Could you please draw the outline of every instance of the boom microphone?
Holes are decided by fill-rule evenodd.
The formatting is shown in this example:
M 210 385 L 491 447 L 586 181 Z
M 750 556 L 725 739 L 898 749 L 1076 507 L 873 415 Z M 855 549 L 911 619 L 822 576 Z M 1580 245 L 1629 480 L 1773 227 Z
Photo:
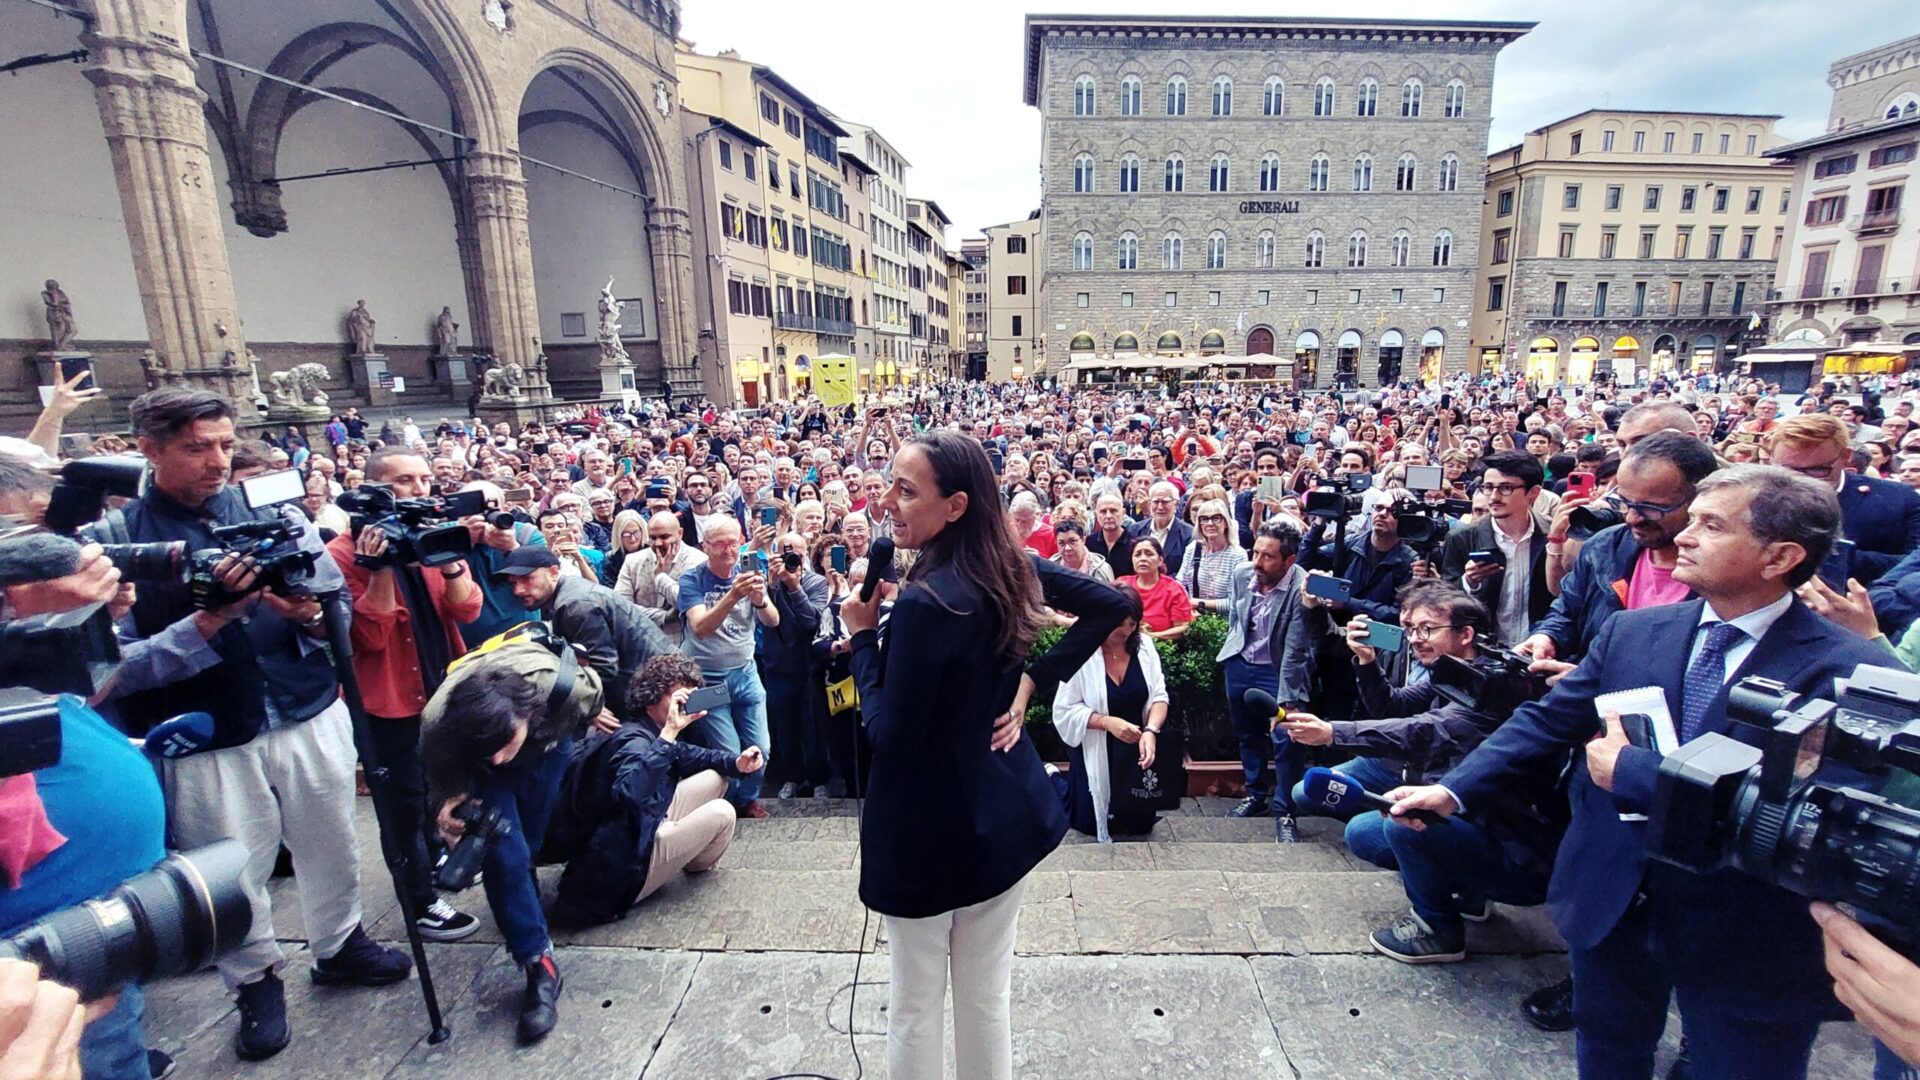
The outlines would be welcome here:
M 1330 768 L 1315 766 L 1306 771 L 1302 783 L 1306 803 L 1329 816 L 1349 818 L 1369 810 L 1377 810 L 1384 814 L 1390 814 L 1393 802 L 1380 795 L 1367 790 L 1358 780 Z M 1403 815 L 1430 824 L 1437 824 L 1443 820 L 1440 815 L 1428 810 L 1411 810 Z
M 881 537 L 872 541 L 867 559 L 867 572 L 862 584 L 860 598 L 862 603 L 870 602 L 883 578 L 892 577 L 894 570 L 895 547 L 891 538 Z

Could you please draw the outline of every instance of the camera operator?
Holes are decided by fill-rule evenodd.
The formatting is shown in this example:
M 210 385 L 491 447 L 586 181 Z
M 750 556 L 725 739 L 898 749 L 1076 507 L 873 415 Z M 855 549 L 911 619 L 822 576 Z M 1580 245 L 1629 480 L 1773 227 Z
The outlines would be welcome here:
M 1351 853 L 1375 865 L 1401 873 L 1411 912 L 1370 935 L 1375 950 L 1408 964 L 1448 963 L 1465 959 L 1465 922 L 1484 922 L 1494 901 L 1530 906 L 1543 901 L 1553 853 L 1563 829 L 1564 798 L 1555 798 L 1551 781 L 1505 790 L 1470 821 L 1463 817 L 1423 833 L 1395 827 L 1376 810 L 1355 806 L 1344 837 Z M 1365 643 L 1370 621 L 1358 616 L 1347 625 L 1347 637 L 1366 709 L 1374 719 L 1334 724 L 1305 713 L 1291 713 L 1281 726 L 1297 743 L 1351 748 L 1363 754 L 1338 768 L 1341 773 L 1375 793 L 1436 778 L 1457 763 L 1501 723 L 1501 716 L 1439 697 L 1430 680 L 1401 690 L 1391 690 L 1374 662 L 1378 652 Z M 1450 585 L 1432 582 L 1413 585 L 1402 599 L 1407 642 L 1423 670 L 1444 656 L 1470 662 L 1480 658 L 1479 642 L 1491 640 L 1492 619 L 1482 604 Z M 1295 802 L 1313 813 L 1303 788 L 1296 788 Z M 1544 815 L 1537 808 L 1560 806 Z
M 705 684 L 697 664 L 680 655 L 669 654 L 651 659 L 629 684 L 626 712 L 635 719 L 612 733 L 596 733 L 579 742 L 561 785 L 561 796 L 540 852 L 541 863 L 566 862 L 548 918 L 555 926 L 584 927 L 616 920 L 683 870 L 697 874 L 715 866 L 734 838 L 736 810 L 725 798 L 725 777 L 738 777 L 760 770 L 766 760 L 757 746 L 735 755 L 682 742 L 678 736 L 703 714 L 682 712 L 687 695 Z
M 508 555 L 522 546 L 545 546 L 546 541 L 533 524 L 516 520 L 510 528 L 497 528 L 481 514 L 462 519 L 472 541 L 466 559 L 469 578 L 480 594 L 481 606 L 479 616 L 457 626 L 465 646 L 470 649 L 517 625 L 536 620 L 536 616 L 526 610 L 498 575 Z M 503 489 L 489 481 L 474 481 L 459 489 L 463 492 L 478 490 L 485 494 L 488 515 L 506 511 Z
M 1814 903 L 1811 914 L 1822 929 L 1826 969 L 1834 980 L 1836 997 L 1875 1038 L 1877 1059 L 1874 1080 L 1909 1080 L 1920 1071 L 1920 966 L 1882 941 L 1851 917 L 1828 903 Z
M 1792 693 L 1830 698 L 1835 678 L 1886 659 L 1883 651 L 1813 614 L 1791 591 L 1811 578 L 1839 532 L 1839 501 L 1830 486 L 1777 468 L 1741 464 L 1702 479 L 1680 536 L 1674 579 L 1698 592 L 1700 600 L 1621 612 L 1605 622 L 1581 662 L 1540 701 L 1525 705 L 1439 783 L 1391 791 L 1399 823 L 1420 828 L 1406 811 L 1471 812 L 1525 776 L 1553 769 L 1566 753 L 1576 750 L 1570 793 L 1574 817 L 1558 855 L 1548 897 L 1556 923 L 1571 948 L 1578 1061 L 1583 1076 L 1647 1076 L 1676 991 L 1693 1066 L 1701 1076 L 1803 1077 L 1819 1022 L 1843 1016 L 1822 968 L 1819 932 L 1800 896 L 1733 869 L 1699 875 L 1647 859 L 1645 825 L 1621 817 L 1651 810 L 1660 753 L 1629 744 L 1618 716 L 1596 717 L 1595 696 L 1650 685 L 1662 688 L 1679 742 L 1728 729 L 1726 686 L 1753 674 L 1778 680 Z
M 533 869 L 533 853 L 542 844 L 576 737 L 601 710 L 602 688 L 598 673 L 576 661 L 569 645 L 538 626 L 512 631 L 515 635 L 458 661 L 422 714 L 421 751 L 429 796 L 444 843 L 457 846 L 467 828 L 463 804 L 474 799 L 484 813 L 498 813 L 501 823 L 484 841 L 482 860 L 484 892 L 509 954 L 527 978 L 516 1032 L 522 1045 L 537 1042 L 553 1030 L 562 986 Z M 515 555 L 552 557 L 551 552 L 528 546 Z
M 673 651 L 660 630 L 635 604 L 594 580 L 563 575 L 558 557 L 548 548 L 528 546 L 511 553 L 499 573 L 511 579 L 511 590 L 526 610 L 539 612 L 558 635 L 582 651 L 604 687 L 622 689 L 651 657 Z M 610 717 L 623 718 L 624 702 L 608 701 Z M 614 722 L 605 716 L 596 722 L 609 731 Z
M 186 849 L 229 837 L 242 841 L 253 854 L 243 886 L 253 913 L 247 941 L 218 962 L 227 988 L 237 994 L 241 1022 L 235 1052 L 253 1061 L 279 1053 L 291 1037 L 278 970 L 286 960 L 274 934 L 267 882 L 282 843 L 293 855 L 316 982 L 381 986 L 406 978 L 412 963 L 403 953 L 376 945 L 363 929 L 353 817 L 355 755 L 349 716 L 325 648 L 320 602 L 312 597 L 284 597 L 262 591 L 248 618 L 223 627 L 209 642 L 223 662 L 163 689 L 128 696 L 119 709 L 129 721 L 146 727 L 184 711 L 203 710 L 214 718 L 215 743 L 209 751 L 163 762 L 169 828 L 175 844 Z M 233 410 L 226 401 L 209 392 L 169 386 L 143 395 L 130 406 L 131 423 L 153 472 L 146 494 L 124 506 L 118 522 L 131 542 L 186 541 L 190 550 L 218 548 L 211 526 L 257 520 L 239 490 L 225 484 L 234 440 Z M 135 632 L 155 636 L 195 610 L 188 585 L 148 583 L 130 612 Z
M 381 839 L 401 846 L 387 853 L 390 866 L 404 855 L 408 870 L 401 885 L 407 892 L 421 936 L 434 941 L 461 940 L 479 929 L 476 920 L 435 895 L 427 842 L 431 826 L 418 750 L 421 712 L 449 665 L 467 649 L 458 628 L 480 616 L 482 600 L 465 559 L 429 571 L 417 563 L 369 567 L 367 563 L 386 561 L 390 538 L 378 527 L 364 527 L 357 536 L 339 535 L 327 544 L 329 553 L 342 569 L 353 604 L 352 658 L 377 758 L 393 785 L 401 835 Z M 365 471 L 369 482 L 389 485 L 395 500 L 430 498 L 433 479 L 429 461 L 409 449 L 382 449 L 370 457 Z

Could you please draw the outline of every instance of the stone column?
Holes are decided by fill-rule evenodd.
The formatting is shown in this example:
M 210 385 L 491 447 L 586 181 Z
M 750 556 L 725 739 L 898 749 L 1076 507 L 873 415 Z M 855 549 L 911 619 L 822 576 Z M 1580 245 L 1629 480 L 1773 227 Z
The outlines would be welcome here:
M 223 358 L 243 362 L 247 352 L 235 297 L 203 111 L 204 94 L 196 87 L 194 64 L 187 50 L 186 6 L 176 0 L 96 0 L 97 22 L 80 38 L 91 54 L 84 75 L 93 84 L 113 165 L 151 345 L 167 368 L 185 372 L 187 382 L 221 391 Z M 253 404 L 243 396 L 234 402 L 244 420 L 257 419 Z
M 647 227 L 658 301 L 657 322 L 664 372 L 676 399 L 699 396 L 702 391 L 694 313 L 692 236 L 688 211 L 681 207 L 663 205 L 657 201 L 649 205 Z M 656 397 L 659 387 L 642 387 L 643 396 Z
M 475 349 L 491 354 L 498 364 L 516 362 L 530 369 L 539 353 L 535 344 L 539 331 L 525 181 L 516 155 L 473 150 L 465 161 L 466 193 L 471 214 L 472 248 L 479 264 L 478 293 L 484 302 L 473 305 Z

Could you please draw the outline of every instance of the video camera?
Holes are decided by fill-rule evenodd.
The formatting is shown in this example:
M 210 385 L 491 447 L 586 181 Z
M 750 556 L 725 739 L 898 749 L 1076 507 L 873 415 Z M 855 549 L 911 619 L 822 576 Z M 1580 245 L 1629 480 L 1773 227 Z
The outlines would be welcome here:
M 372 528 L 384 533 L 389 544 L 385 553 L 378 558 L 355 554 L 356 563 L 369 569 L 418 563 L 433 568 L 465 559 L 471 547 L 471 535 L 459 519 L 490 513 L 483 490 L 468 491 L 441 498 L 397 499 L 388 483 L 367 483 L 338 497 L 336 504 L 349 513 L 353 535 L 357 538 L 363 529 Z M 511 528 L 511 515 L 504 524 L 490 520 L 496 527 Z
M 1897 669 L 1860 665 L 1845 684 L 1837 702 L 1796 695 L 1775 680 L 1745 677 L 1729 690 L 1727 712 L 1736 723 L 1732 735 L 1703 734 L 1662 758 L 1649 830 L 1649 851 L 1657 859 L 1701 874 L 1730 867 L 1812 899 L 1849 903 L 1891 944 L 1910 957 L 1920 956 L 1920 810 L 1864 789 L 1869 784 L 1920 798 L 1920 676 Z M 1829 764 L 1839 767 L 1823 780 L 1818 774 Z
M 1330 485 L 1307 492 L 1305 511 L 1306 516 L 1330 520 L 1349 518 L 1360 513 L 1363 505 L 1363 494 L 1372 487 L 1370 475 L 1362 473 L 1350 475 L 1337 482 L 1331 477 L 1320 478 Z
M 1583 541 L 1589 540 L 1600 531 L 1625 522 L 1624 511 L 1610 502 L 1602 501 L 1574 508 L 1569 514 L 1568 538 Z
M 487 847 L 495 838 L 511 831 L 512 824 L 498 807 L 487 806 L 476 799 L 469 798 L 460 804 L 452 813 L 466 825 L 461 838 L 437 869 L 435 875 L 435 887 L 449 891 L 463 891 L 473 886 L 482 871 Z
M 1499 647 L 1478 647 L 1476 658 L 1470 661 L 1444 654 L 1438 656 L 1429 670 L 1432 685 L 1436 693 L 1447 700 L 1480 714 L 1504 719 L 1520 706 L 1544 697 L 1549 689 L 1544 677 L 1529 671 L 1530 659 Z

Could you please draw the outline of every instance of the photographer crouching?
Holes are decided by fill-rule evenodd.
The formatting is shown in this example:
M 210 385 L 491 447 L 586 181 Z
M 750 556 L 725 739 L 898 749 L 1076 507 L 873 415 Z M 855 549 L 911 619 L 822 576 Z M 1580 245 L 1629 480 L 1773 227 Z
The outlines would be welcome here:
M 443 885 L 457 889 L 471 885 L 474 870 L 484 869 L 484 892 L 508 950 L 528 979 L 516 1031 L 523 1045 L 540 1041 L 555 1027 L 562 980 L 555 959 L 532 865 L 557 805 L 576 738 L 601 710 L 602 689 L 599 675 L 541 623 L 519 627 L 458 660 L 423 711 L 420 745 L 429 805 L 436 809 L 439 834 L 451 849 L 439 879 Z
M 633 720 L 612 733 L 595 733 L 580 743 L 562 785 L 562 799 L 539 854 L 543 863 L 567 862 L 549 918 L 557 925 L 580 927 L 614 921 L 683 871 L 697 873 L 711 869 L 726 851 L 735 833 L 737 814 L 725 797 L 726 779 L 754 773 L 766 765 L 763 751 L 753 745 L 737 755 L 692 744 L 679 738 L 704 712 L 685 713 L 688 695 L 706 685 L 698 664 L 683 656 L 669 653 L 649 660 L 628 686 L 626 712 Z
M 407 978 L 412 962 L 402 953 L 376 944 L 363 929 L 353 814 L 356 758 L 349 714 L 324 643 L 322 604 L 313 596 L 281 596 L 263 589 L 247 616 L 224 625 L 207 642 L 220 662 L 163 688 L 130 694 L 119 703 L 120 716 L 137 732 L 182 712 L 204 711 L 213 718 L 213 740 L 206 751 L 162 762 L 169 828 L 175 844 L 188 849 L 232 837 L 251 853 L 243 886 L 252 914 L 251 930 L 241 947 L 219 959 L 219 971 L 238 1000 L 240 1023 L 234 1050 L 243 1060 L 262 1060 L 283 1050 L 291 1036 L 279 971 L 287 961 L 274 932 L 267 884 L 282 843 L 292 853 L 316 983 L 382 986 Z M 221 548 L 214 527 L 259 521 L 271 515 L 250 510 L 240 490 L 226 484 L 235 438 L 232 405 L 211 392 L 171 386 L 142 395 L 129 406 L 131 424 L 152 472 L 146 492 L 95 529 L 105 539 L 136 542 L 185 541 L 190 552 Z M 151 581 L 141 588 L 130 614 L 135 636 L 154 638 L 197 610 L 193 584 Z

